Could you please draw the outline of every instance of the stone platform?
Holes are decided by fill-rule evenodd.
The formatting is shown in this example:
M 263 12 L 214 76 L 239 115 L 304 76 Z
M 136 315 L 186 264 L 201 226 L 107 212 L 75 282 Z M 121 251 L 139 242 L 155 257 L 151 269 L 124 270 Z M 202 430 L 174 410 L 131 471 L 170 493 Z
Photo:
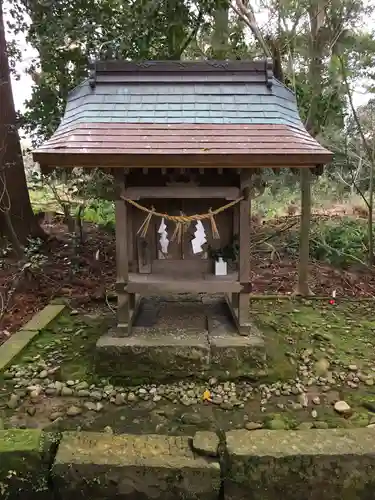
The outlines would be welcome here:
M 180 296 L 143 298 L 130 337 L 119 336 L 119 332 L 113 329 L 99 339 L 96 348 L 96 365 L 98 373 L 103 376 L 115 375 L 133 382 L 138 381 L 159 381 L 193 376 L 202 378 L 217 377 L 221 378 L 257 377 L 265 372 L 265 348 L 263 338 L 255 326 L 251 328 L 248 336 L 239 335 L 232 321 L 230 311 L 223 296 L 189 295 L 184 294 Z

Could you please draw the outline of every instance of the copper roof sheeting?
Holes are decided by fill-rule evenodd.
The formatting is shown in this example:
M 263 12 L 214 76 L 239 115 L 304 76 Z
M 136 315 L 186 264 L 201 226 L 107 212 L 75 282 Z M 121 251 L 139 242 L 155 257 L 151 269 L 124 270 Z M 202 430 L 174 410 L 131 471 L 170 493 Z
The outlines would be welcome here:
M 63 119 L 58 129 L 50 139 L 34 152 L 34 159 L 42 164 L 52 166 L 167 166 L 244 167 L 258 166 L 313 166 L 327 163 L 332 155 L 309 135 L 300 120 L 294 95 L 291 91 L 273 79 L 269 66 L 263 62 L 251 63 L 244 61 L 226 62 L 157 62 L 137 64 L 114 61 L 96 64 L 89 79 L 71 92 Z

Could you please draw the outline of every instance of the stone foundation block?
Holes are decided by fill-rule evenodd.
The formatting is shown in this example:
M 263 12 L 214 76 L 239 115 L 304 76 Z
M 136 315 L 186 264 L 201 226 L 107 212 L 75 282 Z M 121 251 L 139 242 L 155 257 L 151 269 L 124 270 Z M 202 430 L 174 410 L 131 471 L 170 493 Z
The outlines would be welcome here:
M 234 379 L 240 377 L 257 377 L 263 373 L 266 369 L 266 357 L 264 341 L 262 337 L 257 335 L 243 336 L 236 334 L 230 335 L 224 333 L 220 335 L 210 335 L 210 350 L 211 354 L 210 365 L 210 372 L 215 375 L 222 377 L 223 376 Z
M 331 429 L 327 430 L 294 431 L 258 431 L 253 433 L 246 430 L 238 430 L 227 433 L 228 464 L 224 486 L 225 500 L 373 500 L 375 496 L 375 433 L 373 429 L 362 429 L 350 430 Z
M 52 472 L 52 480 L 61 500 L 81 499 L 100 500 L 104 499 L 137 500 L 217 500 L 220 487 L 220 467 L 216 461 L 194 456 L 189 446 L 189 438 L 153 435 L 125 435 L 113 436 L 96 433 L 65 433 L 59 446 Z
M 45 440 L 40 430 L 29 430 L 13 429 L 15 430 L 0 431 L 0 496 L 1 500 L 13 500 L 20 497 L 24 500 L 52 500 L 52 494 L 49 489 L 47 480 L 48 474 L 47 451 L 44 446 Z
M 102 336 L 98 341 L 96 347 L 96 365 L 98 372 L 104 376 L 110 375 L 127 379 L 133 384 L 137 381 L 143 382 L 148 380 L 159 381 L 175 378 L 183 378 L 191 376 L 200 376 L 207 370 L 209 363 L 209 347 L 207 336 L 203 333 L 197 333 L 191 332 L 179 335 L 178 331 L 169 335 L 154 334 L 148 329 L 146 335 L 139 334 L 139 328 L 137 334 L 130 337 L 116 337 L 109 335 Z

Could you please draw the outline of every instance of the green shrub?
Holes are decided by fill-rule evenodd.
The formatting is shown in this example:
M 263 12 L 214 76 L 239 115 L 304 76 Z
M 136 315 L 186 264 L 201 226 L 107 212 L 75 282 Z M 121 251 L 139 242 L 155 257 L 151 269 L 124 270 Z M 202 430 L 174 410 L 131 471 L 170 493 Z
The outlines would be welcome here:
M 366 221 L 347 217 L 338 219 L 322 220 L 312 225 L 310 239 L 310 254 L 311 258 L 331 264 L 340 267 L 347 267 L 360 261 L 365 262 L 367 257 L 368 241 L 368 237 Z M 287 243 L 288 252 L 294 255 L 298 255 L 299 237 L 297 230 L 289 235 Z
M 98 199 L 91 202 L 85 209 L 83 215 L 83 220 L 86 222 L 90 222 L 111 229 L 115 228 L 115 221 L 114 206 L 113 202 Z

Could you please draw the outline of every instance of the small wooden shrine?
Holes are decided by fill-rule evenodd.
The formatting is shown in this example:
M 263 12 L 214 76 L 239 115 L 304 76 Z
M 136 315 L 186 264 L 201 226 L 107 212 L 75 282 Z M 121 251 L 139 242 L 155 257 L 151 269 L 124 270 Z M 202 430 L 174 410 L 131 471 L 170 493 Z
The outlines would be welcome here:
M 130 335 L 140 296 L 203 292 L 224 293 L 238 329 L 245 334 L 249 326 L 249 295 L 251 291 L 249 260 L 252 175 L 253 169 L 290 167 L 313 169 L 321 166 L 331 159 L 331 154 L 317 143 L 306 131 L 299 117 L 294 93 L 273 78 L 272 67 L 268 61 L 200 62 L 161 61 L 137 63 L 118 61 L 94 62 L 89 78 L 71 92 L 61 124 L 53 136 L 34 153 L 34 159 L 44 166 L 100 168 L 111 169 L 116 181 L 116 249 L 117 259 L 118 335 Z M 227 259 L 225 253 L 234 248 L 236 241 L 240 250 L 236 259 Z

